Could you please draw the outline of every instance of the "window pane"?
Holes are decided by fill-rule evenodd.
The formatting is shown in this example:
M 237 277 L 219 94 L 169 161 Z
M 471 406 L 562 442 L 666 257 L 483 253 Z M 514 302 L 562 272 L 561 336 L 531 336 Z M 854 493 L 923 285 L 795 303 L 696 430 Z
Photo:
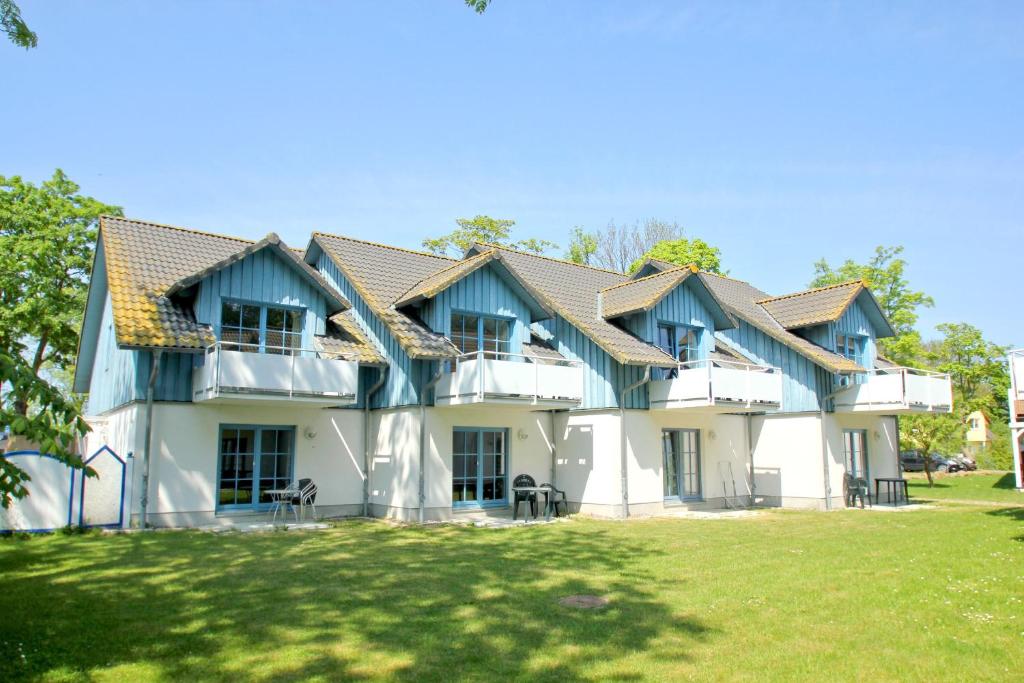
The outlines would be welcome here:
M 260 326 L 260 306 L 242 305 L 242 313 L 241 326 L 244 327 L 258 330 Z
M 297 333 L 301 332 L 303 324 L 303 315 L 301 311 L 296 311 L 291 310 L 286 311 L 285 330 L 288 331 Z
M 266 315 L 266 326 L 267 330 L 283 330 L 285 321 L 285 312 L 283 309 L 268 307 Z
M 261 432 L 260 450 L 264 453 L 274 453 L 278 450 L 277 446 L 278 430 L 266 429 Z
M 241 453 L 250 454 L 254 453 L 255 439 L 255 434 L 253 430 L 249 429 L 242 429 L 237 432 L 238 436 L 237 445 L 237 452 Z
M 226 325 L 239 326 L 241 321 L 241 305 L 231 302 L 223 302 L 222 305 L 221 319 L 222 325 Z

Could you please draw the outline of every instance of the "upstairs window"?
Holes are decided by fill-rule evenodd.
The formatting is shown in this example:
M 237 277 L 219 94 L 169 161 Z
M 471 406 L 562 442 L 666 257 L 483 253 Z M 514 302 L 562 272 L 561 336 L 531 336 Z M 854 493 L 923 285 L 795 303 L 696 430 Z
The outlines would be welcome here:
M 511 350 L 511 337 L 512 321 L 500 318 L 457 313 L 452 313 L 451 318 L 451 340 L 462 354 L 471 354 L 483 350 L 485 357 L 503 359 Z
M 700 360 L 700 330 L 698 329 L 670 324 L 658 324 L 658 331 L 657 346 L 666 353 L 682 363 Z M 679 373 L 675 369 L 663 371 L 663 379 L 675 378 Z
M 859 362 L 861 342 L 858 338 L 854 336 L 841 334 L 836 336 L 836 353 L 845 357 L 855 362 Z
M 225 300 L 222 304 L 220 331 L 220 340 L 224 349 L 248 352 L 284 355 L 294 355 L 302 346 L 303 311 L 284 307 L 242 303 Z

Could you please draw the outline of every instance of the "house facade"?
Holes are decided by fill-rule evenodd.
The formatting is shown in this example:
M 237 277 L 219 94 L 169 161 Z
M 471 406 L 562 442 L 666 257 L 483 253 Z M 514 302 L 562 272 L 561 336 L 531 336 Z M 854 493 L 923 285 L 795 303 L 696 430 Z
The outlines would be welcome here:
M 1008 365 L 1011 382 L 1008 399 L 1008 407 L 1009 423 L 1012 446 L 1014 475 L 1016 488 L 1024 492 L 1024 348 L 1010 351 L 1008 358 Z
M 102 219 L 75 381 L 76 390 L 88 393 L 89 440 L 134 455 L 131 510 L 152 525 L 197 525 L 264 511 L 271 491 L 296 478 L 311 478 L 319 485 L 317 508 L 327 516 L 370 515 L 412 521 L 446 520 L 465 510 L 508 508 L 513 478 L 522 473 L 565 490 L 571 510 L 609 517 L 656 514 L 667 509 L 760 504 L 824 509 L 843 505 L 843 478 L 898 476 L 898 415 L 952 410 L 949 378 L 891 366 L 877 356 L 876 340 L 893 332 L 865 284 L 854 282 L 775 297 L 739 280 L 652 260 L 631 276 L 480 243 L 455 259 L 317 232 L 302 251 L 289 248 L 273 234 L 257 242 L 125 219 Z
M 992 444 L 994 437 L 993 433 L 990 428 L 991 423 L 989 418 L 983 411 L 977 410 L 967 415 L 965 419 L 966 432 L 965 433 L 965 443 L 967 452 L 973 455 L 986 448 Z

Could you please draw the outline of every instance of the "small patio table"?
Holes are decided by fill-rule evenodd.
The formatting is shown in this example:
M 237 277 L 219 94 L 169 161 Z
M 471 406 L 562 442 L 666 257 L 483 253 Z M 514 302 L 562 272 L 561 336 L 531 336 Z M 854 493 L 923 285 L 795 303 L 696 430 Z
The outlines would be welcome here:
M 515 492 L 533 493 L 542 494 L 545 496 L 544 509 L 545 521 L 550 521 L 552 509 L 553 491 L 552 487 L 548 486 L 515 486 L 511 489 Z M 517 510 L 513 510 L 513 516 L 514 518 Z M 537 519 L 536 513 L 533 520 Z
M 900 478 L 875 478 L 876 490 L 875 501 L 880 502 L 879 494 L 880 484 L 885 484 L 887 488 L 887 495 L 894 506 L 899 506 L 899 489 L 902 488 L 903 497 L 905 503 L 909 504 L 908 484 L 906 479 Z
M 290 486 L 282 489 L 271 489 L 264 492 L 271 497 L 272 502 L 271 506 L 272 518 L 272 524 L 276 519 L 276 515 L 283 505 L 287 504 L 294 509 L 294 507 L 291 503 L 292 498 L 299 494 L 297 487 Z M 298 523 L 298 513 L 295 511 L 296 519 Z

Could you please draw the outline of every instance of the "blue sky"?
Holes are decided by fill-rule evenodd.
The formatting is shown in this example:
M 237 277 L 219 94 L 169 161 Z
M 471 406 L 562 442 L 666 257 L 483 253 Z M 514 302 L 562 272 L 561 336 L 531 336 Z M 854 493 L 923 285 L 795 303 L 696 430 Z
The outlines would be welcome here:
M 678 221 L 693 235 L 720 246 L 729 273 L 777 295 L 806 286 L 817 258 L 866 260 L 877 244 L 903 244 L 913 285 L 933 295 L 937 304 L 920 318 L 926 338 L 939 321 L 968 321 L 999 343 L 1024 345 L 1019 306 L 1024 230 L 1024 3 L 689 3 L 498 0 L 480 17 L 455 0 L 412 2 L 64 2 L 21 0 L 22 14 L 41 39 L 35 51 L 0 43 L 4 93 L 0 173 L 42 180 L 61 166 L 92 196 L 123 206 L 132 217 L 252 237 L 274 230 L 298 246 L 316 229 L 412 247 L 451 228 L 455 218 L 483 213 L 518 221 L 517 235 L 545 237 L 565 245 L 572 226 L 590 228 L 651 217 Z

